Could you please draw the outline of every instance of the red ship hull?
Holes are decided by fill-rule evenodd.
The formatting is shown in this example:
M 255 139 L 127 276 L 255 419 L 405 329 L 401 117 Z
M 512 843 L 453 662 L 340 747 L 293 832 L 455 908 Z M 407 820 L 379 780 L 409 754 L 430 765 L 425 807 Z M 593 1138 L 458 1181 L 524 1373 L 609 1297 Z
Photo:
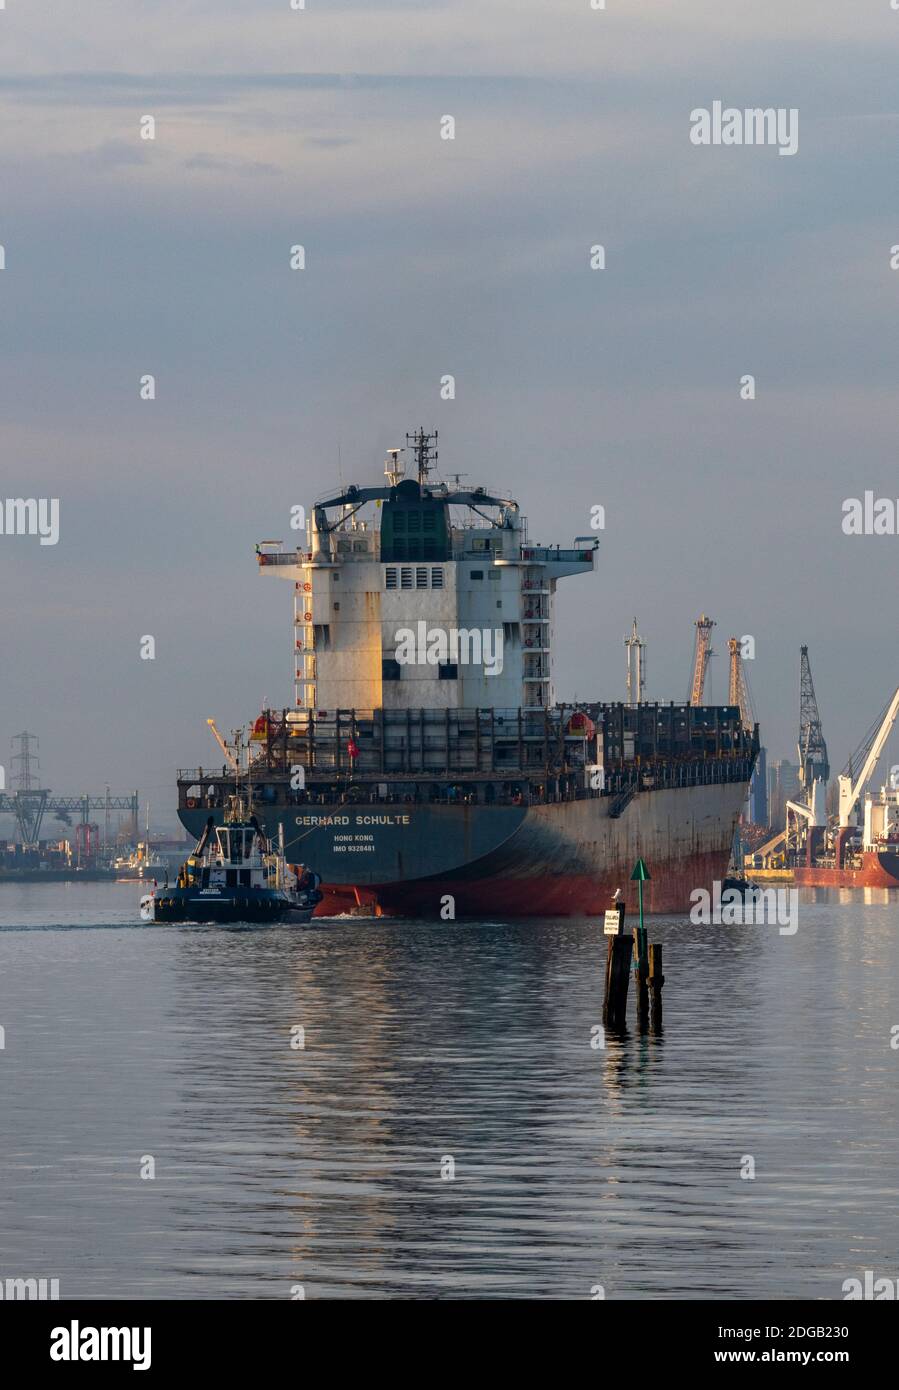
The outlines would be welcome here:
M 454 917 L 535 917 L 595 915 L 604 911 L 617 888 L 631 911 L 637 908 L 637 886 L 629 876 L 638 857 L 647 861 L 652 877 L 644 886 L 645 910 L 650 913 L 684 913 L 690 909 L 692 892 L 726 878 L 736 820 L 745 795 L 745 784 L 730 784 L 645 793 L 636 797 L 618 820 L 609 818 L 601 801 L 533 807 L 519 816 L 514 831 L 485 853 L 443 872 L 383 882 L 325 883 L 317 915 L 334 915 L 349 911 L 439 919 L 444 898 L 451 898 Z
M 322 885 L 323 900 L 316 910 L 316 916 L 331 916 L 359 909 L 376 915 L 434 917 L 435 904 L 445 897 L 453 897 L 456 917 L 544 917 L 596 915 L 606 910 L 616 889 L 621 889 L 629 911 L 637 911 L 637 895 L 628 878 L 620 871 L 556 879 L 547 876 L 540 880 L 507 878 L 463 886 L 456 878 L 349 888 L 344 885 Z M 730 852 L 729 848 L 716 853 L 697 854 L 689 859 L 652 864 L 652 893 L 643 895 L 647 913 L 683 913 L 689 909 L 691 892 L 701 887 L 710 892 L 713 881 L 723 882 L 727 874 Z
M 794 870 L 794 881 L 797 886 L 852 888 L 899 888 L 899 850 L 864 851 L 861 856 L 862 862 L 859 867 L 849 867 L 797 866 Z

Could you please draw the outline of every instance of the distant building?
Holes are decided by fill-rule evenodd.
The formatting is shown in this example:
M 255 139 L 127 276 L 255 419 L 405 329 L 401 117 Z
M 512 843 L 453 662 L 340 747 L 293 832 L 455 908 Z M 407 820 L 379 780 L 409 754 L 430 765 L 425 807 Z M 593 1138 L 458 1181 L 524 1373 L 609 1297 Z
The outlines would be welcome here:
M 786 760 L 776 760 L 769 766 L 767 779 L 768 793 L 769 822 L 773 829 L 783 829 L 785 822 L 785 801 L 800 799 L 799 766 Z
M 766 748 L 760 747 L 755 769 L 750 783 L 749 796 L 749 819 L 752 824 L 761 825 L 769 825 L 769 802 Z
M 799 768 L 798 764 L 793 764 L 786 760 L 777 763 L 779 785 L 781 792 L 785 799 L 796 799 L 800 793 Z

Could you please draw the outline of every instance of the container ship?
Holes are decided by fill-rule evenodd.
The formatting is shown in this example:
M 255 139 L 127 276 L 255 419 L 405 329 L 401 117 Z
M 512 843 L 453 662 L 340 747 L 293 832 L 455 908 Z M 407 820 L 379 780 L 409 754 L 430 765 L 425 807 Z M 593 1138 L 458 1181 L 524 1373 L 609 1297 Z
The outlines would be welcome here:
M 246 770 L 233 758 L 217 772 L 201 767 L 178 771 L 179 818 L 197 836 L 211 814 L 218 823 L 239 783 L 251 781 L 254 807 L 268 837 L 283 839 L 288 862 L 312 866 L 323 879 L 319 915 L 353 911 L 426 917 L 579 915 L 600 912 L 616 889 L 632 903 L 631 869 L 641 856 L 651 870 L 645 901 L 653 912 L 684 911 L 693 890 L 724 879 L 758 749 L 758 727 L 747 728 L 738 706 L 664 703 L 556 703 L 553 675 L 554 614 L 558 581 L 595 571 L 598 539 L 578 537 L 571 548 L 535 543 L 516 500 L 436 479 L 436 433 L 407 435 L 407 450 L 390 450 L 381 486 L 349 486 L 313 507 L 301 548 L 263 541 L 256 548 L 260 575 L 289 581 L 293 590 L 294 705 L 264 710 L 253 723 Z M 403 453 L 415 464 L 406 477 Z

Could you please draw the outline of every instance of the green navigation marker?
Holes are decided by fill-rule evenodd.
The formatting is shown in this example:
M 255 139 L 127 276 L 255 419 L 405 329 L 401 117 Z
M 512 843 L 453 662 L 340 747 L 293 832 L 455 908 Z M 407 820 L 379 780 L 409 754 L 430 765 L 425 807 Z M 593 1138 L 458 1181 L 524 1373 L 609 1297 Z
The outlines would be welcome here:
M 651 876 L 645 863 L 641 856 L 635 865 L 631 875 L 631 881 L 638 881 L 639 907 L 639 918 L 637 962 L 635 968 L 639 975 L 648 972 L 648 948 L 646 932 L 644 925 L 644 912 L 643 889 L 644 881 L 650 880 Z

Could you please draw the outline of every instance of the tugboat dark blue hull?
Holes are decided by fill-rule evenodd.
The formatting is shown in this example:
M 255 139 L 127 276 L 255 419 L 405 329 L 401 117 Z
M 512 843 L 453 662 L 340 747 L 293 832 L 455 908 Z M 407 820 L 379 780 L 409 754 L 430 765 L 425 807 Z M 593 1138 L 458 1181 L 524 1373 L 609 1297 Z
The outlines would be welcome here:
M 140 920 L 151 923 L 222 923 L 266 925 L 283 921 L 293 924 L 308 923 L 322 895 L 318 890 L 319 876 L 308 869 L 302 876 L 289 873 L 281 841 L 275 851 L 252 811 L 247 809 L 238 793 L 230 796 L 225 822 L 216 829 L 214 817 L 208 816 L 194 851 L 180 868 L 175 886 L 166 885 L 141 898 Z
M 151 920 L 157 923 L 181 923 L 185 922 L 227 924 L 231 923 L 272 924 L 284 921 L 301 924 L 311 919 L 315 906 L 304 907 L 297 905 L 281 893 L 263 890 L 244 889 L 233 894 L 209 890 L 171 888 L 159 890 L 153 901 Z

